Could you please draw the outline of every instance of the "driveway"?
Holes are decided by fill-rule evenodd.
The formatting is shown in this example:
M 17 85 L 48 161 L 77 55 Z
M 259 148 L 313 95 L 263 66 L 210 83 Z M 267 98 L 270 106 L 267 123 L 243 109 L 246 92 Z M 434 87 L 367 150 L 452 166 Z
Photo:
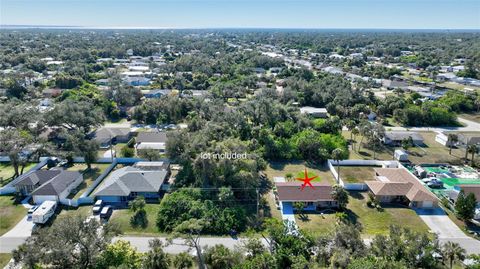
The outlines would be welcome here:
M 419 217 L 424 221 L 431 231 L 437 234 L 440 242 L 443 243 L 450 241 L 457 243 L 461 246 L 466 250 L 468 254 L 480 253 L 480 241 L 474 239 L 464 234 L 464 233 L 446 214 L 440 207 L 435 209 L 417 209 L 415 210 Z
M 9 231 L 2 236 L 3 237 L 8 238 L 15 237 L 13 238 L 24 237 L 28 237 L 31 235 L 33 227 L 35 224 L 25 216 L 20 222 Z
M 31 234 L 33 228 L 35 224 L 25 216 L 20 222 L 9 231 L 0 237 L 0 253 L 5 253 L 10 252 L 15 249 L 27 239 Z

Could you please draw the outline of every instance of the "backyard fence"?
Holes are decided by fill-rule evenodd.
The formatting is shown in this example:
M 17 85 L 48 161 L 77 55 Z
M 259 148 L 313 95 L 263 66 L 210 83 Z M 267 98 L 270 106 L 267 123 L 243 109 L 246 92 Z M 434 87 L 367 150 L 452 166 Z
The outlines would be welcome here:
M 338 161 L 334 160 L 328 160 L 328 165 L 331 172 L 334 177 L 341 186 L 347 190 L 363 191 L 368 189 L 368 186 L 364 183 L 345 183 L 339 175 L 335 168 L 336 165 L 343 166 L 369 166 L 394 167 L 399 167 L 399 163 L 396 161 L 391 161 L 369 160 L 342 160 Z

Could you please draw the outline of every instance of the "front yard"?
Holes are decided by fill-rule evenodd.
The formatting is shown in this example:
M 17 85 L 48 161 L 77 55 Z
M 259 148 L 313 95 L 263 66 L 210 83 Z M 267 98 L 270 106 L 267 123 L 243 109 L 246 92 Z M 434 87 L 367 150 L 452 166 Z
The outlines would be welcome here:
M 374 208 L 370 208 L 366 205 L 367 199 L 367 193 L 363 192 L 350 192 L 349 199 L 349 203 L 347 207 L 350 216 L 354 222 L 358 222 L 362 225 L 363 229 L 362 233 L 364 237 L 369 238 L 379 234 L 388 234 L 390 225 L 398 225 L 412 230 L 418 232 L 428 232 L 429 228 L 413 210 L 409 208 L 399 207 L 401 206 L 384 207 L 382 212 Z
M 325 235 L 333 231 L 335 227 L 336 221 L 335 213 L 322 214 L 318 213 L 310 213 L 308 214 L 302 214 L 307 218 L 303 218 L 301 214 L 295 214 L 296 222 L 299 228 L 305 231 L 309 234 L 313 236 L 318 236 Z
M 12 257 L 12 254 L 8 253 L 0 253 L 0 268 L 4 268 L 8 263 Z
M 88 187 L 92 185 L 96 178 L 102 174 L 106 170 L 110 164 L 108 163 L 98 163 L 92 164 L 91 169 L 87 171 L 87 165 L 82 163 L 77 163 L 67 168 L 67 171 L 78 171 L 83 173 L 83 181 L 77 188 L 77 189 L 72 192 L 69 197 L 71 199 L 78 199 Z
M 7 232 L 17 224 L 22 218 L 26 216 L 28 210 L 24 206 L 20 204 L 15 204 L 14 196 L 0 196 L 0 236 Z
M 157 236 L 161 234 L 158 230 L 156 224 L 156 220 L 158 212 L 159 204 L 146 204 L 145 208 L 147 215 L 148 223 L 147 227 L 143 228 L 139 227 L 132 227 L 130 224 L 130 219 L 134 213 L 129 209 L 115 209 L 110 219 L 110 222 L 118 224 L 120 229 L 125 235 L 148 236 L 155 235 Z

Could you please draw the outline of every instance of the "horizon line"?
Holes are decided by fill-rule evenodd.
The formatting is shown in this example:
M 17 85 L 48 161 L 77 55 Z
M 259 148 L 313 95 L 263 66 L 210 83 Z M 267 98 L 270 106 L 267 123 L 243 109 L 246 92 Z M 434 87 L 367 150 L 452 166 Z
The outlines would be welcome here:
M 243 27 L 239 26 L 225 27 L 185 27 L 163 26 L 86 26 L 64 25 L 16 25 L 0 24 L 0 30 L 5 28 L 8 29 L 68 29 L 91 30 L 238 30 L 236 29 L 243 30 L 381 30 L 424 31 L 480 31 L 480 28 L 389 28 L 371 27 L 367 28 L 343 27 L 336 28 L 324 27 L 326 28 L 318 27 Z

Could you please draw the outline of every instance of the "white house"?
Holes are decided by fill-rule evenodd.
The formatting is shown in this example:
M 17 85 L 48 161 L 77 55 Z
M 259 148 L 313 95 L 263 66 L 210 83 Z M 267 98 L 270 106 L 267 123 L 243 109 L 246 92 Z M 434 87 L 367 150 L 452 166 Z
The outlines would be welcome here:
M 59 174 L 46 182 L 39 187 L 34 190 L 31 194 L 33 198 L 34 204 L 40 204 L 46 201 L 59 201 L 60 199 L 64 199 L 76 188 L 82 183 L 83 177 L 81 173 L 77 171 L 64 171 L 62 170 Z
M 320 108 L 305 106 L 307 107 L 301 107 L 300 109 L 300 113 L 303 114 L 307 114 L 313 117 L 318 118 L 326 118 L 328 117 L 328 113 L 326 108 Z

